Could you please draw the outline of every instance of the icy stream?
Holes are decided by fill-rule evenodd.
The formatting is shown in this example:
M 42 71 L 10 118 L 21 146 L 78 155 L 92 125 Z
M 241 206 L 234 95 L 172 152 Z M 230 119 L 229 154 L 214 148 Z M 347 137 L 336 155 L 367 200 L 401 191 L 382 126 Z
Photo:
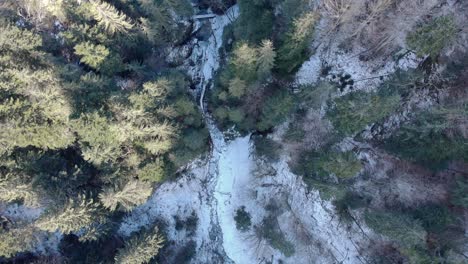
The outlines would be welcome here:
M 274 263 L 359 263 L 359 247 L 360 235 L 353 235 L 356 239 L 350 240 L 350 233 L 356 232 L 356 226 L 348 229 L 341 225 L 330 202 L 321 200 L 317 192 L 309 192 L 301 178 L 290 172 L 285 157 L 275 164 L 263 164 L 253 157 L 250 135 L 226 140 L 223 134 L 216 126 L 206 108 L 205 92 L 212 88 L 212 78 L 219 66 L 219 49 L 222 45 L 223 29 L 238 16 L 238 6 L 233 6 L 223 15 L 217 16 L 210 20 L 212 33 L 207 41 L 192 40 L 193 52 L 181 68 L 189 73 L 193 80 L 198 80 L 197 87 L 200 106 L 211 137 L 212 149 L 207 159 L 194 161 L 187 169 L 185 173 L 174 182 L 167 182 L 158 187 L 151 198 L 143 205 L 138 207 L 125 218 L 119 230 L 121 235 L 128 236 L 133 232 L 156 223 L 161 223 L 172 254 L 176 254 L 190 242 L 196 242 L 196 252 L 190 263 L 233 263 L 244 264 L 269 262 Z M 273 199 L 284 205 L 277 216 L 279 228 L 286 240 L 293 244 L 295 253 L 286 257 L 282 251 L 272 247 L 268 240 L 256 234 L 256 229 L 270 212 L 265 209 Z M 251 216 L 252 227 L 246 232 L 242 232 L 237 229 L 234 217 L 236 210 L 243 206 Z M 198 217 L 196 232 L 177 227 L 180 221 L 194 215 Z M 174 263 L 174 259 L 169 258 L 162 263 Z

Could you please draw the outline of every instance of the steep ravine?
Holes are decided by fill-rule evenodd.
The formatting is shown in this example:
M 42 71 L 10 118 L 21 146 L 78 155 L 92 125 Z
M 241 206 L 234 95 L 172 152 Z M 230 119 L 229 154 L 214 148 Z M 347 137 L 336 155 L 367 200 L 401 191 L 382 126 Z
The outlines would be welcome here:
M 212 78 L 219 66 L 219 49 L 222 45 L 223 28 L 238 16 L 238 7 L 234 6 L 225 13 L 210 20 L 212 32 L 207 41 L 200 41 L 194 38 L 187 45 L 193 45 L 193 51 L 181 68 L 189 73 L 196 85 L 200 106 L 211 137 L 212 147 L 207 159 L 194 161 L 177 181 L 165 183 L 158 187 L 147 203 L 137 208 L 125 219 L 120 228 L 120 233 L 125 236 L 143 227 L 159 222 L 167 236 L 168 256 L 162 256 L 162 263 L 174 263 L 174 258 L 189 241 L 196 241 L 196 253 L 190 263 L 297 263 L 361 263 L 359 252 L 363 234 L 355 225 L 348 229 L 340 223 L 331 203 L 321 199 L 317 192 L 309 192 L 301 178 L 290 172 L 285 157 L 275 164 L 267 164 L 259 161 L 253 154 L 250 135 L 229 140 L 225 138 L 206 109 L 205 92 L 212 87 Z M 256 228 L 262 226 L 262 221 L 271 213 L 266 209 L 273 202 L 278 203 L 281 209 L 274 213 L 285 239 L 294 245 L 294 254 L 286 256 L 279 250 L 271 246 L 271 242 L 258 235 Z M 238 230 L 234 219 L 235 211 L 242 206 L 251 214 L 252 225 L 249 231 L 243 232 Z M 195 232 L 178 227 L 177 219 L 187 219 L 194 214 L 198 217 L 197 226 Z

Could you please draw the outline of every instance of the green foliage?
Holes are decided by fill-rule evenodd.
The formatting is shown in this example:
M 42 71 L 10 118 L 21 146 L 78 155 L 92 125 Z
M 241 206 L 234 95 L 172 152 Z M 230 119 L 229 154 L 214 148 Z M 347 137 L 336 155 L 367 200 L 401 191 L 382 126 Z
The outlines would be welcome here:
M 92 43 L 86 42 L 85 43 L 81 43 L 75 46 L 75 54 L 82 57 L 80 61 L 80 62 L 85 64 L 95 69 L 99 70 L 104 62 L 105 62 L 106 58 L 110 53 L 110 52 L 105 46 L 101 45 L 93 45 Z
M 133 237 L 126 243 L 124 248 L 120 249 L 115 257 L 115 262 L 119 264 L 141 264 L 148 263 L 153 257 L 157 255 L 159 251 L 162 247 L 164 242 L 164 238 L 160 235 L 157 226 L 153 230 L 139 234 Z
M 330 155 L 328 155 L 320 160 L 318 165 L 318 172 L 322 171 L 332 173 L 341 179 L 347 179 L 352 177 L 356 175 L 362 168 L 361 162 L 357 158 L 353 152 L 343 152 L 335 153 L 335 152 Z
M 113 6 L 107 2 L 103 2 L 99 0 L 90 0 L 90 6 L 89 10 L 94 18 L 98 23 L 102 27 L 110 34 L 121 33 L 126 33 L 133 28 L 133 24 L 126 15 L 119 11 Z
M 280 73 L 285 74 L 290 74 L 297 70 L 301 66 L 303 62 L 307 60 L 309 56 L 308 44 L 313 34 L 313 30 L 318 19 L 318 15 L 313 12 L 309 12 L 303 14 L 293 21 L 291 29 L 286 35 L 285 39 L 282 42 L 278 51 L 278 59 L 277 68 Z
M 269 216 L 264 219 L 260 225 L 255 227 L 256 235 L 261 238 L 265 239 L 269 244 L 272 248 L 279 250 L 284 256 L 288 257 L 292 256 L 295 252 L 294 244 L 287 240 L 284 234 L 280 229 L 278 224 L 277 217 Z
M 404 214 L 397 212 L 376 212 L 366 211 L 365 218 L 366 224 L 378 233 L 384 235 L 397 242 L 404 247 L 408 248 L 412 248 L 416 246 L 424 246 L 426 238 L 426 232 L 419 222 Z
M 81 57 L 80 62 L 85 64 L 90 67 L 103 73 L 107 75 L 112 75 L 118 72 L 122 71 L 123 67 L 120 57 L 116 54 L 111 53 L 105 46 L 101 45 L 95 45 L 89 42 L 85 42 L 79 44 L 75 46 L 75 54 Z
M 330 120 L 336 130 L 343 135 L 353 135 L 363 130 L 365 126 L 379 121 L 393 112 L 399 106 L 400 100 L 399 94 L 385 95 L 378 93 L 369 93 L 358 91 L 345 95 L 334 100 L 334 105 L 328 110 L 326 115 Z
M 315 86 L 308 85 L 299 87 L 300 91 L 296 97 L 298 101 L 300 101 L 304 108 L 308 108 L 311 107 L 315 109 L 320 109 L 321 106 L 330 99 L 331 94 L 336 88 L 334 85 L 328 82 L 321 82 Z
M 262 40 L 262 42 L 259 48 L 258 49 L 258 60 L 257 64 L 258 64 L 257 74 L 258 74 L 260 79 L 269 76 L 275 64 L 276 55 L 276 51 L 274 49 L 272 41 L 268 40 Z
M 407 43 L 409 48 L 416 51 L 419 56 L 429 55 L 434 58 L 440 53 L 442 49 L 452 42 L 456 35 L 457 29 L 453 17 L 449 16 L 442 16 L 433 19 L 426 24 L 421 25 L 414 31 L 407 35 Z
M 245 118 L 245 114 L 241 108 L 236 108 L 238 109 L 232 109 L 228 110 L 228 116 L 229 120 L 233 122 L 233 123 L 240 124 L 244 119 Z
M 434 170 L 445 168 L 450 161 L 455 160 L 468 160 L 468 149 L 466 148 L 467 140 L 464 138 L 462 129 L 458 125 L 468 112 L 467 105 L 456 105 L 442 106 L 418 114 L 414 120 L 408 124 L 404 125 L 390 138 L 385 143 L 385 148 L 401 157 L 425 166 Z
M 8 184 L 5 180 L 5 182 L 0 181 L 0 201 L 9 202 L 7 203 L 16 202 L 22 202 L 25 206 L 34 207 L 39 205 L 39 201 L 40 199 L 38 193 L 35 191 L 33 186 L 29 184 Z
M 103 206 L 111 211 L 119 210 L 126 211 L 126 212 L 130 211 L 135 207 L 144 203 L 152 193 L 152 186 L 148 183 L 132 180 L 127 183 L 121 188 L 110 187 L 103 190 L 103 192 L 99 194 L 99 199 Z
M 141 180 L 145 180 L 151 182 L 156 182 L 154 183 L 162 182 L 165 178 L 166 173 L 165 169 L 164 164 L 161 160 L 156 160 L 155 162 L 149 163 L 139 170 L 138 174 L 138 178 Z
M 278 161 L 280 156 L 281 145 L 273 140 L 266 137 L 260 136 L 255 136 L 254 139 L 255 151 L 257 155 L 265 158 L 270 161 Z
M 348 152 L 322 151 L 324 152 L 307 151 L 307 152 L 302 153 L 300 158 L 296 165 L 292 167 L 294 173 L 308 177 L 326 181 L 331 173 L 343 180 L 348 179 L 356 175 L 362 168 L 361 162 L 357 158 L 354 153 L 350 151 Z
M 240 14 L 235 23 L 234 28 L 234 35 L 236 40 L 245 41 L 254 44 L 258 44 L 262 40 L 271 36 L 273 28 L 274 16 L 273 11 L 273 7 L 269 1 L 257 0 L 238 0 Z
M 183 42 L 189 28 L 178 21 L 177 16 L 183 17 L 187 18 L 191 16 L 193 12 L 192 6 L 190 5 L 189 1 L 183 0 L 169 0 L 153 1 L 143 0 L 139 2 L 139 10 L 143 15 L 141 19 L 141 26 L 144 33 L 150 40 L 152 43 L 159 44 L 167 42 L 176 44 Z
M 17 26 L 8 25 L 6 26 L 0 26 L 0 50 L 2 50 L 2 57 L 9 56 L 1 60 L 0 64 L 9 64 L 12 66 L 17 63 L 22 64 L 33 59 L 40 54 L 37 49 L 42 46 L 42 40 L 40 36 L 30 31 L 16 27 Z
M 181 43 L 190 35 L 192 28 L 179 22 L 181 17 L 190 18 L 193 12 L 190 2 L 185 0 L 137 1 L 55 1 L 37 0 L 31 1 L 10 1 L 0 4 L 0 13 L 10 15 L 0 22 L 0 166 L 1 170 L 0 189 L 0 200 L 7 203 L 16 202 L 28 207 L 43 207 L 53 201 L 53 208 L 48 208 L 40 218 L 31 222 L 32 229 L 10 228 L 1 231 L 0 253 L 8 257 L 30 250 L 37 233 L 56 232 L 79 235 L 78 242 L 70 245 L 76 255 L 81 250 L 89 250 L 93 253 L 70 259 L 88 263 L 98 263 L 109 259 L 91 247 L 101 248 L 101 240 L 112 247 L 106 235 L 116 230 L 107 218 L 115 211 L 129 211 L 146 201 L 152 190 L 150 182 L 161 182 L 171 177 L 175 171 L 208 148 L 208 134 L 197 106 L 188 90 L 188 79 L 183 73 L 159 68 L 152 55 L 162 45 Z M 83 197 L 84 193 L 100 200 L 100 204 Z
M 32 249 L 32 244 L 34 240 L 33 230 L 29 228 L 19 228 L 11 229 L 7 231 L 0 227 L 0 256 L 3 257 L 9 258 L 13 257 L 17 254 L 22 252 L 26 252 Z
M 279 91 L 274 94 L 267 99 L 262 109 L 260 120 L 257 124 L 257 129 L 261 131 L 265 131 L 278 124 L 286 120 L 286 119 L 292 111 L 294 104 L 293 97 L 288 93 L 283 91 Z
M 84 114 L 78 119 L 73 121 L 72 125 L 79 137 L 80 146 L 83 153 L 83 157 L 87 160 L 98 166 L 114 161 L 119 158 L 121 154 L 120 151 L 119 133 L 117 127 L 109 123 L 107 119 L 101 116 L 96 112 L 92 114 Z
M 445 230 L 449 226 L 455 223 L 455 218 L 447 207 L 442 205 L 432 204 L 427 204 L 416 209 L 412 214 L 414 218 L 419 220 L 424 228 L 428 231 L 433 232 L 441 232 Z
M 40 229 L 45 230 L 50 232 L 54 232 L 59 231 L 65 234 L 67 234 L 80 231 L 81 229 L 89 227 L 93 223 L 99 220 L 101 214 L 100 214 L 98 205 L 91 200 L 86 200 L 83 196 L 79 200 L 75 201 L 70 201 L 66 207 L 58 213 L 50 216 L 46 216 L 36 223 L 36 226 Z
M 456 178 L 454 185 L 451 189 L 451 200 L 452 204 L 466 208 L 468 208 L 468 177 L 464 176 L 460 176 Z
M 236 228 L 241 231 L 244 232 L 248 231 L 250 229 L 251 223 L 251 214 L 246 211 L 245 210 L 245 206 L 242 206 L 236 210 L 236 215 L 235 213 L 234 219 L 236 222 Z
M 208 141 L 209 133 L 205 130 L 190 130 L 183 136 L 182 141 L 185 147 L 189 148 L 190 150 L 195 151 L 206 148 L 207 139 Z

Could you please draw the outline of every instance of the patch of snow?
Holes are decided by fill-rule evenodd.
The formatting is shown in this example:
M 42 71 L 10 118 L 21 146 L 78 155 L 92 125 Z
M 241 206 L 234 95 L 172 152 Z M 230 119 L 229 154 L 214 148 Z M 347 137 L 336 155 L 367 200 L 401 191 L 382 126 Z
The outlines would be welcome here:
M 296 75 L 296 83 L 300 85 L 314 84 L 321 80 L 335 81 L 330 77 L 331 75 L 340 76 L 343 74 L 349 74 L 354 81 L 353 90 L 373 90 L 388 76 L 400 69 L 407 70 L 416 68 L 422 60 L 413 53 L 409 52 L 396 61 L 390 61 L 386 58 L 381 58 L 369 61 L 363 61 L 358 58 L 360 53 L 364 51 L 359 51 L 352 53 L 345 52 L 338 47 L 327 47 L 321 46 L 316 51 L 301 67 Z M 323 67 L 331 67 L 326 77 L 321 75 Z M 328 52 L 329 48 L 333 53 Z
M 235 211 L 241 206 L 246 206 L 246 211 L 253 211 L 258 209 L 243 203 L 247 199 L 253 199 L 250 190 L 252 161 L 250 154 L 251 143 L 250 145 L 250 135 L 245 137 L 235 139 L 227 145 L 225 151 L 221 153 L 218 165 L 218 179 L 215 191 L 214 196 L 217 201 L 217 213 L 218 219 L 223 235 L 223 245 L 226 253 L 234 263 L 249 263 L 256 257 L 252 250 L 252 246 L 247 241 L 245 235 L 238 230 L 234 219 Z
M 10 204 L 5 206 L 5 207 L 0 210 L 1 214 L 2 215 L 10 219 L 17 221 L 32 222 L 40 217 L 40 216 L 44 210 L 44 208 L 40 207 L 28 207 L 14 203 L 15 204 Z
M 0 215 L 5 217 L 14 222 L 19 222 L 23 223 L 28 224 L 32 223 L 39 218 L 44 211 L 44 207 L 29 207 L 15 203 L 11 204 L 0 204 Z M 32 253 L 43 254 L 45 255 L 58 252 L 58 246 L 63 236 L 60 232 L 56 232 L 52 233 L 40 231 L 34 231 L 34 239 L 32 249 L 30 250 Z

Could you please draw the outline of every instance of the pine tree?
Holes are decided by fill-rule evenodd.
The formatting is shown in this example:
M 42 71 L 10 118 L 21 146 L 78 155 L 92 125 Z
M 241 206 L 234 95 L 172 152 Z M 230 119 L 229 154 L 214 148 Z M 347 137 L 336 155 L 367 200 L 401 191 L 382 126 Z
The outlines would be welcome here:
M 237 77 L 236 77 L 229 82 L 229 87 L 228 87 L 230 95 L 236 98 L 240 98 L 245 95 L 247 88 L 246 82 Z
M 90 11 L 96 21 L 98 21 L 98 24 L 104 28 L 107 32 L 111 34 L 120 33 L 126 33 L 133 28 L 133 25 L 129 18 L 124 14 L 116 9 L 115 7 L 108 3 L 97 0 L 90 0 L 91 8 L 90 6 Z
M 315 24 L 318 19 L 318 15 L 314 12 L 309 12 L 304 14 L 298 18 L 294 20 L 293 25 L 294 30 L 293 31 L 292 35 L 292 39 L 295 44 L 296 45 L 300 45 L 310 37 L 313 32 L 313 28 Z
M 99 198 L 104 207 L 112 211 L 118 210 L 127 211 L 131 211 L 135 207 L 144 203 L 152 193 L 152 188 L 150 183 L 134 180 L 130 180 L 122 189 L 118 190 L 114 188 L 108 188 L 103 191 L 99 196 Z
M 33 229 L 27 227 L 25 228 L 19 228 L 11 229 L 7 231 L 0 227 L 0 256 L 8 258 L 13 257 L 17 254 L 21 252 L 26 252 L 32 249 L 32 244 L 34 241 Z
M 7 60 L 1 60 L 1 64 L 5 63 L 15 67 L 16 62 L 23 64 L 26 62 L 24 59 L 28 57 L 32 57 L 41 54 L 37 50 L 42 44 L 42 40 L 40 36 L 30 31 L 18 28 L 18 27 L 10 25 L 0 26 L 0 50 L 2 50 L 2 55 L 6 53 L 14 55 L 16 56 L 9 56 Z
M 24 184 L 14 185 L 7 184 L 6 182 L 0 182 L 0 201 L 9 202 L 16 202 L 20 201 L 26 206 L 31 207 L 35 207 L 39 205 L 39 197 L 32 186 Z
M 141 180 L 158 183 L 163 181 L 165 177 L 165 170 L 163 161 L 158 159 L 154 162 L 149 163 L 145 165 L 142 169 L 139 170 L 138 174 L 138 178 Z
M 98 166 L 108 162 L 113 161 L 120 157 L 121 154 L 119 136 L 123 136 L 119 132 L 118 128 L 112 124 L 110 124 L 108 120 L 96 113 L 82 115 L 79 119 L 72 121 L 72 126 L 79 136 L 79 141 L 84 158 Z
M 242 43 L 234 50 L 233 55 L 232 63 L 235 69 L 236 76 L 240 77 L 245 80 L 251 80 L 255 79 L 256 73 L 257 51 L 255 48 L 251 47 L 246 43 Z
M 94 69 L 98 70 L 102 69 L 102 67 L 106 61 L 106 60 L 110 54 L 110 52 L 105 46 L 101 45 L 95 45 L 89 42 L 85 42 L 79 44 L 74 47 L 75 51 L 75 54 L 81 57 L 80 62 L 85 64 Z
M 419 222 L 399 212 L 366 212 L 365 217 L 366 224 L 377 232 L 390 238 L 395 240 L 403 246 L 409 248 L 420 245 L 424 245 L 426 238 L 426 232 Z
M 51 232 L 55 232 L 58 230 L 64 234 L 68 234 L 74 232 L 80 231 L 81 229 L 89 227 L 90 225 L 99 220 L 100 216 L 101 216 L 100 211 L 98 204 L 91 200 L 87 200 L 83 197 L 79 197 L 76 202 L 71 200 L 60 213 L 42 219 L 37 222 L 36 225 L 39 229 L 45 230 Z
M 464 176 L 459 176 L 461 177 L 457 177 L 455 182 L 455 186 L 452 187 L 451 192 L 451 200 L 454 205 L 460 206 L 466 208 L 468 208 L 468 178 Z
M 273 47 L 273 45 L 272 41 L 268 40 L 263 40 L 258 50 L 259 55 L 257 65 L 258 63 L 258 68 L 257 70 L 260 77 L 268 76 L 273 68 L 275 63 L 276 53 Z
M 141 234 L 130 239 L 125 245 L 125 247 L 119 250 L 115 258 L 116 264 L 139 264 L 148 263 L 153 257 L 157 255 L 159 251 L 162 247 L 164 242 L 164 238 L 160 235 L 157 226 L 150 232 L 145 232 Z
M 318 15 L 313 12 L 307 12 L 302 15 L 298 18 L 293 21 L 293 25 L 288 33 L 286 38 L 283 42 L 278 52 L 278 59 L 277 66 L 280 71 L 284 73 L 288 74 L 292 72 L 298 68 L 308 57 L 308 43 L 312 35 L 315 24 L 318 19 Z
M 157 80 L 152 82 L 148 82 L 143 84 L 143 88 L 146 93 L 152 97 L 157 98 L 167 96 L 172 89 L 171 87 L 172 85 L 170 81 L 168 79 L 164 78 L 160 78 Z

